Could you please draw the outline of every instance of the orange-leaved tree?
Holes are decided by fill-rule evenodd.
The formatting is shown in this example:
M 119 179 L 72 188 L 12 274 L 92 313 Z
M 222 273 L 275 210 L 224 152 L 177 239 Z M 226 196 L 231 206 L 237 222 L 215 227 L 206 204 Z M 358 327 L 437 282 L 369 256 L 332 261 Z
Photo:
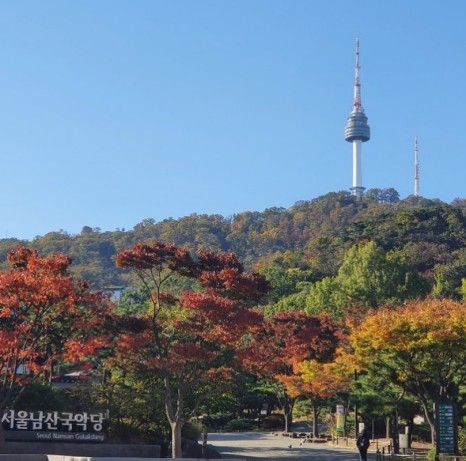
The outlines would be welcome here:
M 303 395 L 310 399 L 312 407 L 313 417 L 313 426 L 312 431 L 314 436 L 317 437 L 319 432 L 317 423 L 319 411 L 319 407 L 326 401 L 350 390 L 351 384 L 353 377 L 353 369 L 340 359 L 337 351 L 336 356 L 331 361 L 321 362 L 315 359 L 305 360 L 296 364 L 297 371 L 295 380 L 293 384 L 289 386 L 288 390 L 290 394 Z
M 158 242 L 154 243 L 138 243 L 131 248 L 119 251 L 116 261 L 119 267 L 132 269 L 148 290 L 148 308 L 146 313 L 122 318 L 123 330 L 119 338 L 112 365 L 158 377 L 165 388 L 165 410 L 172 432 L 172 457 L 182 458 L 181 439 L 181 428 L 195 414 L 200 403 L 210 394 L 225 390 L 225 384 L 233 371 L 234 352 L 244 336 L 258 326 L 263 316 L 253 308 L 269 286 L 261 275 L 245 273 L 242 265 L 234 254 L 200 250 L 194 258 L 186 249 L 172 245 Z M 192 285 L 191 289 L 172 290 L 174 280 L 178 280 L 178 286 Z
M 75 279 L 68 271 L 71 260 L 64 254 L 54 254 L 47 257 L 39 256 L 36 251 L 18 245 L 14 250 L 8 252 L 6 256 L 11 269 L 0 271 L 0 383 L 0 411 L 12 403 L 12 399 L 25 384 L 33 382 L 39 379 L 50 380 L 55 362 L 62 360 L 78 362 L 86 361 L 100 349 L 107 345 L 106 326 L 112 319 L 112 306 L 105 294 L 90 291 L 86 283 Z
M 285 431 L 289 431 L 291 427 L 293 407 L 297 398 L 305 393 L 300 385 L 301 381 L 300 372 L 297 364 L 303 361 L 312 359 L 323 363 L 329 361 L 333 356 L 341 337 L 341 331 L 338 323 L 326 316 L 312 316 L 299 311 L 283 311 L 265 319 L 260 329 L 253 334 L 241 352 L 242 365 L 248 370 L 271 385 L 282 408 L 285 420 Z
M 435 437 L 435 428 L 433 410 L 434 402 L 448 400 L 454 402 L 458 400 L 459 390 L 466 382 L 466 304 L 447 299 L 431 299 L 423 301 L 410 301 L 399 307 L 394 308 L 388 307 L 377 310 L 367 315 L 360 324 L 355 327 L 350 338 L 355 357 L 361 366 L 370 373 L 383 374 L 406 392 L 416 397 L 423 406 L 426 418 Z

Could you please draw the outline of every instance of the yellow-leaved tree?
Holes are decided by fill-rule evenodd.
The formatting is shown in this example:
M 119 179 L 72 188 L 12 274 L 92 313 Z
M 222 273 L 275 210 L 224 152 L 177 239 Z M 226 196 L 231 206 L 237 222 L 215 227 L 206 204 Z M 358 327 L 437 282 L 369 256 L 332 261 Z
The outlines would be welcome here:
M 313 417 L 313 435 L 318 436 L 318 428 L 317 423 L 319 408 L 325 401 L 342 393 L 347 393 L 350 389 L 352 378 L 352 368 L 347 365 L 344 361 L 340 360 L 340 355 L 337 355 L 335 360 L 327 363 L 320 363 L 315 360 L 307 360 L 298 364 L 300 373 L 301 385 L 301 392 L 310 399 L 312 405 Z
M 435 430 L 433 410 L 433 403 L 441 401 L 458 402 L 459 388 L 466 383 L 466 304 L 447 299 L 432 299 L 421 301 L 410 301 L 399 307 L 385 307 L 369 313 L 353 330 L 350 338 L 355 360 L 370 373 L 382 374 L 405 391 L 419 399 L 435 440 Z

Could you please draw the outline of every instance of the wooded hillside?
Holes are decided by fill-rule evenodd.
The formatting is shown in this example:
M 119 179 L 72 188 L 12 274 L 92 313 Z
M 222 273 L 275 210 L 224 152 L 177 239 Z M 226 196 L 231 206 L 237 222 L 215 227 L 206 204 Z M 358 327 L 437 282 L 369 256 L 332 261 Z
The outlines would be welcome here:
M 361 198 L 352 196 L 347 192 L 330 193 L 309 201 L 299 201 L 289 208 L 270 208 L 260 212 L 245 211 L 229 217 L 193 214 L 179 219 L 166 219 L 158 223 L 149 218 L 139 223 L 131 230 L 102 231 L 85 226 L 79 235 L 70 235 L 65 232 L 52 232 L 28 242 L 11 239 L 0 240 L 0 264 L 4 264 L 6 251 L 19 242 L 32 247 L 45 255 L 61 251 L 73 259 L 72 270 L 77 276 L 87 279 L 94 288 L 105 288 L 128 285 L 129 280 L 123 272 L 115 267 L 114 258 L 117 251 L 140 241 L 156 240 L 185 247 L 194 252 L 200 247 L 237 253 L 247 268 L 263 269 L 279 263 L 282 267 L 306 269 L 311 275 L 309 280 L 319 280 L 326 276 L 336 275 L 347 250 L 357 243 L 373 241 L 385 251 L 396 251 L 410 268 L 418 271 L 432 282 L 436 277 L 444 280 L 448 291 L 457 290 L 466 274 L 466 200 L 457 199 L 451 204 L 412 196 L 398 201 L 398 194 L 392 189 L 371 189 Z

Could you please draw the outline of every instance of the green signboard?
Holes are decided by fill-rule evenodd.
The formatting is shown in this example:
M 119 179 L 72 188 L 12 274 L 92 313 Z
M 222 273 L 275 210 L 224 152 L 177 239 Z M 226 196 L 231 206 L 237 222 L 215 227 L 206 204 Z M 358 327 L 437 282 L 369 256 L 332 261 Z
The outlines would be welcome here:
M 454 403 L 437 403 L 435 406 L 436 423 L 438 440 L 437 439 L 436 449 L 437 453 L 450 453 L 457 454 L 457 434 L 456 411 L 456 407 Z

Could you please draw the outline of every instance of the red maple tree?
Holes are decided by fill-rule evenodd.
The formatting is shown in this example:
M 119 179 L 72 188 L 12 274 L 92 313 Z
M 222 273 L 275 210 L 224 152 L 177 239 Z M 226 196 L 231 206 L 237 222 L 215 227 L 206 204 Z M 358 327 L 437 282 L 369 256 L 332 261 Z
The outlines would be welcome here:
M 182 458 L 181 441 L 181 428 L 196 411 L 201 401 L 209 394 L 221 391 L 233 370 L 233 352 L 245 335 L 260 324 L 263 316 L 252 308 L 269 287 L 262 275 L 245 273 L 242 265 L 234 254 L 202 250 L 193 258 L 187 250 L 173 245 L 158 242 L 150 244 L 140 243 L 118 253 L 116 262 L 119 267 L 131 269 L 147 288 L 149 294 L 147 314 L 122 318 L 122 329 L 112 366 L 117 365 L 158 377 L 164 386 L 166 415 L 172 429 L 172 457 Z M 171 280 L 191 282 L 192 289 L 170 290 Z M 185 402 L 189 397 L 190 405 Z
M 68 271 L 71 259 L 64 254 L 54 254 L 48 257 L 39 256 L 36 251 L 20 246 L 7 253 L 7 259 L 11 269 L 0 272 L 0 411 L 5 409 L 11 402 L 12 397 L 26 384 L 39 379 L 50 379 L 53 371 L 52 367 L 53 363 L 60 360 L 75 361 L 86 360 L 107 344 L 108 337 L 103 333 L 105 324 L 112 318 L 112 308 L 107 296 L 101 293 L 91 292 L 85 282 L 74 279 Z
M 341 336 L 339 325 L 329 317 L 323 316 L 311 316 L 300 311 L 283 311 L 265 319 L 260 329 L 251 336 L 248 345 L 241 350 L 240 357 L 245 368 L 272 386 L 283 411 L 285 422 L 285 431 L 287 432 L 291 429 L 293 407 L 298 394 L 288 391 L 290 384 L 301 379 L 299 370 L 296 365 L 302 361 L 312 359 L 322 362 L 327 362 L 333 356 Z

